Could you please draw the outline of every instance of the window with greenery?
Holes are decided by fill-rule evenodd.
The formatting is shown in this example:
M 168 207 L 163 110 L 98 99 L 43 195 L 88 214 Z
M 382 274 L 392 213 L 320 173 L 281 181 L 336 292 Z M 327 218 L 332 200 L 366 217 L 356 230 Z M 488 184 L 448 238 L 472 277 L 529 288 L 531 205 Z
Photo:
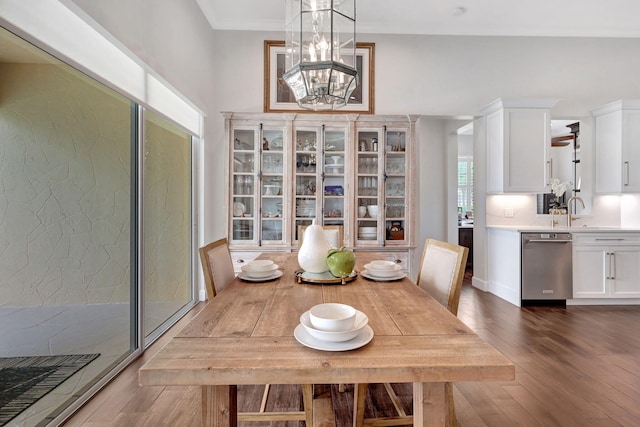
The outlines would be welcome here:
M 473 212 L 473 161 L 471 157 L 459 157 L 458 162 L 458 184 L 457 203 L 459 216 L 464 217 L 467 212 Z

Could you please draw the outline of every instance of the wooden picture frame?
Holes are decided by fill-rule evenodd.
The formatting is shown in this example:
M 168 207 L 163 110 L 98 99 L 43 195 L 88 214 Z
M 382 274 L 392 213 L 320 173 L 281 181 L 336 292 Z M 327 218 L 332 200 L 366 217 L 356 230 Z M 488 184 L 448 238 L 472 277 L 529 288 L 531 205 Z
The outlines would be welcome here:
M 365 42 L 356 43 L 356 63 L 360 80 L 358 86 L 354 91 L 348 104 L 338 110 L 318 111 L 303 109 L 297 105 L 290 90 L 282 77 L 284 73 L 285 60 L 285 41 L 265 40 L 264 45 L 264 112 L 284 112 L 335 113 L 339 111 L 354 113 L 374 114 L 374 86 L 375 43 Z

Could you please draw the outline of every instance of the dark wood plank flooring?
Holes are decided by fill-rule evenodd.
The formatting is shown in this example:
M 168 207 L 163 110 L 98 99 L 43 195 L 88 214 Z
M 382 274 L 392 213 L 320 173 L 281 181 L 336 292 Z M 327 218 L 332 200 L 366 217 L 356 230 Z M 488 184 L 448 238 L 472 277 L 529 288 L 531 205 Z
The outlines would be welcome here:
M 507 355 L 516 365 L 516 380 L 512 382 L 456 383 L 454 394 L 457 418 L 459 426 L 640 426 L 640 306 L 598 306 L 536 307 L 518 308 L 494 296 L 471 287 L 469 273 L 465 278 L 458 316 L 481 337 Z M 140 387 L 137 383 L 137 370 L 151 354 L 164 344 L 165 336 L 140 359 L 129 367 L 67 422 L 67 426 L 200 426 L 200 389 L 195 387 Z M 316 395 L 331 395 L 336 416 L 335 425 L 341 427 L 351 426 L 353 388 L 347 384 L 347 391 L 341 394 L 335 386 L 316 386 Z M 287 386 L 275 386 L 272 391 L 270 408 L 292 409 L 300 406 L 299 389 Z M 367 416 L 393 415 L 392 407 L 379 386 L 371 386 L 366 409 Z M 241 387 L 240 394 L 240 410 L 247 410 L 259 404 L 261 388 Z M 411 388 L 405 385 L 395 385 L 407 409 L 411 412 Z M 283 427 L 304 426 L 303 422 L 275 423 L 244 423 L 253 427 Z

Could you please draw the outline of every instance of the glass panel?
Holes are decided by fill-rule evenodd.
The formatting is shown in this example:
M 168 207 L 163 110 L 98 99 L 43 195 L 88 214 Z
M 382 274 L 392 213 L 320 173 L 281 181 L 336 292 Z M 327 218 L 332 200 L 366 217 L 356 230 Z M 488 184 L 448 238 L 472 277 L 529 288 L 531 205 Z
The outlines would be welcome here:
M 324 139 L 324 165 L 323 198 L 324 202 L 323 211 L 323 224 L 328 225 L 340 225 L 344 226 L 345 206 L 345 168 L 346 156 L 344 151 L 346 136 L 344 130 L 325 130 Z
M 192 263 L 191 234 L 191 193 L 191 136 L 148 109 L 145 113 L 144 128 L 145 138 L 143 172 L 144 215 L 143 220 L 144 252 L 144 278 L 143 282 L 144 302 L 144 332 L 146 336 L 162 325 L 181 308 L 192 300 L 192 292 L 191 267 Z
M 284 156 L 283 152 L 284 138 L 284 130 L 263 129 L 263 133 L 261 169 L 262 174 L 261 185 L 261 210 L 262 214 L 261 233 L 261 240 L 273 242 L 276 241 L 280 242 L 284 239 L 283 230 L 283 206 L 285 182 L 284 181 Z
M 380 135 L 378 131 L 360 131 L 358 134 L 358 147 L 356 163 L 357 171 L 356 189 L 357 221 L 357 239 L 363 241 L 377 241 L 379 238 L 379 225 L 383 223 L 378 220 L 385 213 L 380 211 L 379 206 L 384 206 L 380 201 L 380 184 L 383 180 L 381 167 L 383 161 L 381 156 L 382 152 L 379 148 Z
M 406 152 L 406 131 L 388 131 L 385 152 L 386 158 L 385 167 L 387 178 L 385 186 L 385 219 L 386 239 L 390 241 L 406 240 L 404 231 L 406 223 L 405 215 L 406 205 L 405 195 L 407 159 Z
M 295 181 L 295 188 L 294 217 L 295 217 L 293 235 L 297 241 L 297 225 L 311 225 L 311 218 L 317 218 L 319 205 L 317 201 L 319 182 L 318 174 L 322 169 L 322 165 L 318 169 L 318 154 L 317 150 L 318 142 L 318 132 L 315 130 L 302 130 L 298 129 L 295 131 L 296 147 L 295 157 L 296 161 L 294 183 Z
M 262 143 L 258 145 L 258 128 L 253 127 L 249 128 L 237 128 L 233 130 L 233 151 L 232 155 L 233 163 L 231 180 L 232 184 L 231 211 L 232 216 L 230 237 L 232 241 L 254 242 L 257 237 L 255 215 L 260 210 L 256 208 L 256 197 L 260 194 L 266 194 L 275 195 L 281 191 L 277 187 L 278 182 L 272 182 L 268 177 L 260 184 L 257 179 L 257 172 L 266 168 L 272 173 L 283 168 L 282 145 L 282 132 L 278 142 L 273 135 L 265 134 Z M 259 148 L 265 149 L 267 154 L 262 158 L 261 163 L 257 165 Z M 237 218 L 246 218 L 241 221 Z M 269 150 L 271 144 L 273 151 Z
M 126 98 L 82 74 L 1 28 L 0 35 L 3 54 L 0 60 L 0 85 L 2 92 L 0 107 L 0 236 L 1 245 L 0 276 L 0 357 L 19 357 L 27 363 L 32 356 L 53 356 L 75 354 L 98 355 L 68 381 L 64 382 L 8 423 L 12 425 L 35 425 L 48 416 L 54 416 L 80 396 L 84 388 L 92 384 L 133 350 L 131 307 L 131 222 L 131 104 Z

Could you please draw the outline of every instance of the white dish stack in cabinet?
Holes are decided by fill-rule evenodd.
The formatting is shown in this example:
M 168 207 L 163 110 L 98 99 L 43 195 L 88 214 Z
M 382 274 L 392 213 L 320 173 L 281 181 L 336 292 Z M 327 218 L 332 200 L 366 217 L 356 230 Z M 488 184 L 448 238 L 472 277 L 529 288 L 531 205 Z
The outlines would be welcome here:
M 551 124 L 550 113 L 557 100 L 541 99 L 506 100 L 498 99 L 484 108 L 481 113 L 485 116 L 485 123 L 487 151 L 487 193 L 546 193 L 550 191 L 550 180 L 553 175 L 553 166 L 550 155 L 551 141 Z
M 595 193 L 606 194 L 635 193 L 640 192 L 640 100 L 621 100 L 606 105 L 591 112 L 595 118 Z
M 416 186 L 413 150 L 416 116 L 381 116 L 350 114 L 330 114 L 224 113 L 227 136 L 229 141 L 228 208 L 229 243 L 232 252 L 242 252 L 245 259 L 248 252 L 295 251 L 298 246 L 298 226 L 309 226 L 315 217 L 319 225 L 343 225 L 344 246 L 389 255 L 384 258 L 399 260 L 408 273 L 414 242 Z

